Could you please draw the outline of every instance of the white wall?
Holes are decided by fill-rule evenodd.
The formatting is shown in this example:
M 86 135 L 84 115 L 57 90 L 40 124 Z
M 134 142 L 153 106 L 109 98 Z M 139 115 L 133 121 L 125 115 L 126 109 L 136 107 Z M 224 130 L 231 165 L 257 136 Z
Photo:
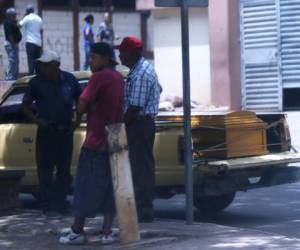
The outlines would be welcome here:
M 73 40 L 73 19 L 71 11 L 51 11 L 47 10 L 43 12 L 43 16 L 44 38 L 43 42 L 44 46 L 44 50 L 52 50 L 56 51 L 59 55 L 61 59 L 61 67 L 63 70 L 72 71 L 74 70 L 74 63 Z
M 180 14 L 179 9 L 171 8 L 173 9 L 159 9 L 153 10 L 154 14 L 154 42 L 155 46 L 154 51 L 155 67 L 164 90 L 162 96 L 162 98 L 167 95 L 174 94 L 182 97 L 182 82 L 181 37 Z M 202 104 L 210 104 L 210 61 L 209 44 L 208 21 L 208 13 L 207 9 L 202 9 L 191 9 L 189 13 L 190 17 L 190 49 L 191 95 L 192 100 L 196 100 Z
M 127 36 L 136 36 L 140 38 L 141 37 L 140 26 L 140 14 L 136 13 L 121 13 L 115 12 L 117 13 L 113 13 L 113 25 L 115 33 L 116 36 L 120 38 L 116 43 L 116 44 L 120 43 L 123 38 Z M 98 29 L 100 23 L 103 22 L 103 13 L 101 12 L 80 12 L 79 18 L 80 36 L 79 42 L 80 44 L 80 65 L 81 69 L 84 61 L 84 52 L 82 44 L 83 44 L 83 34 L 82 32 L 84 24 L 84 19 L 86 15 L 91 14 L 94 16 L 94 23 L 93 28 L 95 35 L 95 39 Z

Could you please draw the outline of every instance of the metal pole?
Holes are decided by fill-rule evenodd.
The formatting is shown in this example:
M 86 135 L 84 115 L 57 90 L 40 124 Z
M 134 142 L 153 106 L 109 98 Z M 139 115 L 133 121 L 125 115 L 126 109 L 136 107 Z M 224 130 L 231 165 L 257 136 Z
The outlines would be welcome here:
M 191 122 L 190 87 L 190 76 L 189 53 L 189 34 L 188 11 L 187 0 L 181 0 L 181 24 L 182 46 L 182 59 L 183 81 L 183 93 L 184 115 L 184 144 L 185 172 L 186 184 L 185 182 L 186 192 L 186 223 L 191 225 L 194 221 L 193 210 L 193 181 L 192 158 L 192 153 L 191 130 Z

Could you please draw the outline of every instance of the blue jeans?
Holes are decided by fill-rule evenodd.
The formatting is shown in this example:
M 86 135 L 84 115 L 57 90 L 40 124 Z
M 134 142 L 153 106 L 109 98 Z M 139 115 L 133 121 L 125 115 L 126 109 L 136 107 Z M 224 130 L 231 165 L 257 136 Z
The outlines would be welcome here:
M 83 66 L 83 70 L 88 70 L 89 66 L 89 59 L 90 49 L 90 45 L 84 45 L 85 57 L 84 65 Z
M 8 59 L 8 64 L 5 76 L 5 80 L 15 80 L 18 78 L 19 70 L 19 50 L 18 45 L 13 45 L 9 42 L 7 42 L 5 46 L 5 49 L 7 53 Z

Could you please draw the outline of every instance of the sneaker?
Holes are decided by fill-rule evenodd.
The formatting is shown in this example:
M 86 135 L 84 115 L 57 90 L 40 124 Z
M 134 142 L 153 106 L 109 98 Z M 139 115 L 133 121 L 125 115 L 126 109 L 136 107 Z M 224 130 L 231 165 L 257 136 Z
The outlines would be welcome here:
M 113 234 L 113 232 L 112 232 L 108 235 L 101 235 L 101 243 L 104 245 L 106 245 L 114 243 L 116 240 Z
M 78 234 L 73 231 L 72 228 L 68 228 L 70 229 L 66 229 L 61 232 L 61 235 L 59 239 L 59 243 L 63 244 L 78 245 L 84 244 L 87 242 L 87 238 L 85 234 Z

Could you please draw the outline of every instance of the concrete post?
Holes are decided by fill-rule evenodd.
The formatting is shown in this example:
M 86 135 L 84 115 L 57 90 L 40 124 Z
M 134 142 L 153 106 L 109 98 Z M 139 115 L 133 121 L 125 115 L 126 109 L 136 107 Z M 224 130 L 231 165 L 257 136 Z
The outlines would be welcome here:
M 107 126 L 106 129 L 108 133 L 108 141 L 111 154 L 110 157 L 110 161 L 112 176 L 115 197 L 117 212 L 117 216 L 119 224 L 120 230 L 120 239 L 122 243 L 126 243 L 136 241 L 140 239 L 136 207 L 134 195 L 134 191 L 132 181 L 131 170 L 128 153 L 127 144 L 127 140 L 125 128 L 124 124 L 112 124 L 114 125 Z

